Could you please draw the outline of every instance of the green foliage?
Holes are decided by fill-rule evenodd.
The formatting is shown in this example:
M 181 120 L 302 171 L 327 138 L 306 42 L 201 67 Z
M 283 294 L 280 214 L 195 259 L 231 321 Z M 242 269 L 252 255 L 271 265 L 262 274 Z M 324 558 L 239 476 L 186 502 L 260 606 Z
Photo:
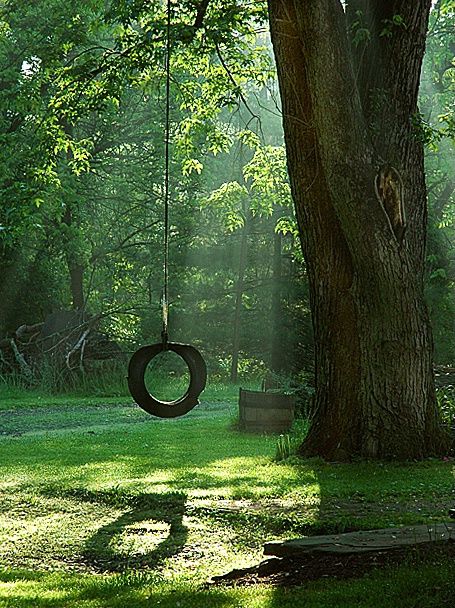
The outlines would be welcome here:
M 351 40 L 355 47 L 365 46 L 371 43 L 373 38 L 368 19 L 369 14 L 365 14 L 362 10 L 355 10 L 355 16 L 351 21 L 350 29 L 351 33 Z M 401 14 L 394 14 L 391 18 L 383 19 L 381 22 L 381 28 L 378 33 L 379 38 L 390 38 L 401 29 L 407 30 L 407 25 Z
M 437 393 L 438 403 L 441 411 L 442 417 L 444 423 L 451 431 L 455 435 L 455 391 L 455 387 L 451 385 L 447 386 L 438 388 Z M 455 442 L 455 436 L 454 437 Z
M 212 206 L 216 209 L 216 213 L 224 219 L 225 227 L 228 232 L 232 232 L 239 228 L 242 228 L 245 224 L 245 218 L 243 212 L 248 199 L 248 191 L 246 187 L 241 185 L 237 182 L 224 183 L 216 190 L 211 193 L 206 204 Z
M 251 191 L 251 210 L 253 215 L 266 216 L 271 217 L 275 207 L 289 208 L 292 204 L 286 165 L 286 156 L 284 146 L 265 146 L 257 145 L 252 159 L 244 166 L 244 176 L 246 183 L 250 185 Z
M 355 11 L 356 18 L 352 22 L 350 27 L 351 31 L 351 40 L 355 47 L 365 44 L 369 43 L 371 40 L 371 31 L 367 26 L 365 20 L 363 11 L 359 10 Z
M 24 273 L 17 273 L 17 286 L 2 286 L 3 313 L 1 334 L 25 322 L 41 321 L 49 311 L 71 306 L 69 272 L 74 265 L 82 269 L 84 296 L 90 311 L 115 311 L 104 322 L 104 329 L 130 350 L 133 343 L 148 341 L 160 334 L 159 304 L 162 279 L 163 86 L 166 19 L 163 3 L 111 3 L 107 11 L 103 2 L 75 3 L 69 11 L 59 0 L 50 0 L 23 10 L 12 0 L 5 15 L 5 31 L 10 31 L 28 47 L 27 74 L 20 76 L 20 61 L 5 95 L 14 96 L 26 121 L 20 121 L 15 135 L 24 143 L 11 140 L 3 149 L 6 159 L 15 163 L 13 188 L 20 189 L 22 200 L 4 188 L 5 218 L 0 238 L 10 246 L 0 261 L 1 270 L 18 269 L 18 253 L 26 242 L 41 250 L 42 265 L 55 267 L 42 282 L 28 310 L 15 304 L 17 297 L 24 302 L 25 284 L 31 273 L 29 255 L 23 257 Z M 206 355 L 215 373 L 223 373 L 223 362 L 231 356 L 229 319 L 233 312 L 238 252 L 238 233 L 252 214 L 260 234 L 252 267 L 248 270 L 249 292 L 242 297 L 242 317 L 249 316 L 241 346 L 251 369 L 270 357 L 263 339 L 257 340 L 257 326 L 265 321 L 260 302 L 269 297 L 267 285 L 270 263 L 267 252 L 276 229 L 288 236 L 285 253 L 298 257 L 295 223 L 290 210 L 272 219 L 274 210 L 291 205 L 278 115 L 273 128 L 261 124 L 260 113 L 275 106 L 269 93 L 275 85 L 269 42 L 254 27 L 264 22 L 266 3 L 245 3 L 240 6 L 213 1 L 201 29 L 194 29 L 195 5 L 186 1 L 173 5 L 172 28 L 171 134 L 172 138 L 171 183 L 172 196 L 171 223 L 172 330 L 176 337 L 206 345 Z M 240 140 L 247 151 L 241 163 L 236 160 Z M 19 148 L 28 151 L 23 161 L 10 151 Z M 10 52 L 11 42 L 4 34 L 5 53 Z M 232 176 L 231 166 L 238 165 L 240 175 Z M 34 33 L 24 26 L 34 22 Z M 231 37 L 233 27 L 237 34 L 234 44 Z M 212 325 L 209 337 L 203 328 Z
M 239 355 L 238 368 L 238 375 L 243 387 L 245 382 L 255 382 L 259 385 L 267 370 L 267 367 L 264 361 L 259 360 L 255 357 L 248 357 L 246 353 L 240 351 Z M 231 356 L 221 358 L 218 362 L 218 373 L 215 372 L 215 378 L 225 379 L 229 379 L 232 360 Z
M 84 295 L 90 312 L 112 310 L 103 327 L 128 351 L 159 336 L 162 263 L 163 98 L 166 16 L 163 2 L 76 2 L 68 6 L 60 0 L 47 0 L 26 4 L 10 0 L 1 9 L 0 48 L 2 75 L 0 126 L 0 271 L 6 279 L 0 287 L 0 336 L 23 323 L 41 321 L 50 311 L 71 306 L 69 270 L 72 265 L 82 266 Z M 247 231 L 248 256 L 241 310 L 241 367 L 244 373 L 270 365 L 272 348 L 262 328 L 275 328 L 290 353 L 285 367 L 291 372 L 295 361 L 309 370 L 312 348 L 306 278 L 287 176 L 276 82 L 270 43 L 262 29 L 266 21 L 266 2 L 210 2 L 202 26 L 195 27 L 198 4 L 189 0 L 172 2 L 171 163 L 171 229 L 172 331 L 176 339 L 192 341 L 203 347 L 213 373 L 222 376 L 232 356 L 233 325 L 242 234 Z M 427 141 L 431 206 L 435 203 L 452 166 L 453 102 L 452 2 L 441 0 L 432 12 L 420 113 L 415 117 L 416 133 Z M 453 202 L 450 198 L 441 213 L 431 213 L 427 289 L 437 341 L 437 362 L 453 362 L 453 276 L 442 241 L 453 238 Z M 280 283 L 280 327 L 272 310 L 273 243 L 276 233 L 281 234 L 283 276 Z M 355 45 L 370 44 L 367 15 L 358 12 L 351 31 Z M 407 25 L 398 13 L 384 25 L 383 37 L 404 31 Z M 380 92 L 376 92 L 378 109 L 384 105 Z
M 455 359 L 455 343 L 452 320 L 455 314 L 454 282 L 452 269 L 451 250 L 454 237 L 454 214 L 453 165 L 455 157 L 453 122 L 453 101 L 455 86 L 453 66 L 454 62 L 453 2 L 445 0 L 440 0 L 430 14 L 430 25 L 421 86 L 420 114 L 416 117 L 416 132 L 427 145 L 426 163 L 429 192 L 429 222 L 426 294 L 429 305 L 435 340 L 435 361 L 441 364 L 452 364 Z
M 453 115 L 454 111 L 453 104 L 453 94 L 455 90 L 455 75 L 453 41 L 454 43 L 453 22 L 454 14 L 452 0 L 440 0 L 430 16 L 430 24 L 421 90 L 422 103 L 431 105 L 425 113 L 423 128 L 425 138 L 435 151 L 441 149 L 440 142 L 446 138 L 454 139 L 455 133 Z M 442 149 L 447 150 L 443 145 Z
M 391 19 L 384 19 L 382 23 L 383 27 L 379 34 L 380 37 L 388 37 L 388 38 L 392 37 L 397 29 L 407 29 L 408 26 L 403 18 L 401 14 L 394 14 Z

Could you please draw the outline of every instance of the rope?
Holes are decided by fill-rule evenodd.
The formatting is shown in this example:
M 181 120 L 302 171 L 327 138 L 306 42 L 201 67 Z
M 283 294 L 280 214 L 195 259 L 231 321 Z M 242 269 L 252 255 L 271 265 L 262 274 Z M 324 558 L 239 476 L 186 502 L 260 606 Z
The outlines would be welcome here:
M 165 157 L 164 180 L 164 257 L 163 280 L 162 311 L 162 339 L 163 345 L 167 345 L 168 339 L 169 301 L 169 216 L 170 182 L 169 178 L 170 168 L 170 82 L 171 72 L 170 68 L 171 48 L 171 0 L 167 0 L 166 50 L 165 69 L 166 74 L 165 127 Z

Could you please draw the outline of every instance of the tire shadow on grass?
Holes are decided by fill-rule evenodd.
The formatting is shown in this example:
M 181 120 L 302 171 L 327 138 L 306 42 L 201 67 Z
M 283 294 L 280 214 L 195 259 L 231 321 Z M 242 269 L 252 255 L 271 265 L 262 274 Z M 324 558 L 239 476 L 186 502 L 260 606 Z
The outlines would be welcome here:
M 90 569 L 97 572 L 117 573 L 133 569 L 151 568 L 155 569 L 161 566 L 165 560 L 177 555 L 184 549 L 188 536 L 188 530 L 183 521 L 187 498 L 186 494 L 177 492 L 128 494 L 114 490 L 110 491 L 90 491 L 82 489 L 73 489 L 64 493 L 80 501 L 97 503 L 127 510 L 115 520 L 103 526 L 87 540 L 81 554 L 81 561 Z

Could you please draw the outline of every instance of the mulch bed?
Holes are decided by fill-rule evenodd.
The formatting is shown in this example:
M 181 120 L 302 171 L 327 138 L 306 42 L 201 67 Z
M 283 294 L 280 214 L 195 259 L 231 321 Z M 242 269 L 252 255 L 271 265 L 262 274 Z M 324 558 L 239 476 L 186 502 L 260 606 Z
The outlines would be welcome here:
M 360 578 L 374 569 L 401 565 L 434 564 L 453 559 L 455 568 L 455 540 L 423 546 L 410 547 L 361 554 L 357 553 L 348 554 L 310 553 L 298 558 L 271 558 L 254 567 L 241 570 L 234 570 L 227 574 L 215 577 L 207 583 L 206 587 L 217 586 L 250 586 L 258 584 L 263 584 L 281 587 L 301 586 L 310 581 L 331 577 L 339 579 Z

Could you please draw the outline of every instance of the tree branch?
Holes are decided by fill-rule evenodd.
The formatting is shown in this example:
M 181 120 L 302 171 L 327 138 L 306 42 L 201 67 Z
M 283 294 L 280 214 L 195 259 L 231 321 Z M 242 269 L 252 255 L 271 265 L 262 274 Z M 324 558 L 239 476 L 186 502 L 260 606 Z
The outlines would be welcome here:
M 193 26 L 195 30 L 199 29 L 203 26 L 203 22 L 210 2 L 210 0 L 202 0 L 197 10 L 197 12 L 195 20 Z

